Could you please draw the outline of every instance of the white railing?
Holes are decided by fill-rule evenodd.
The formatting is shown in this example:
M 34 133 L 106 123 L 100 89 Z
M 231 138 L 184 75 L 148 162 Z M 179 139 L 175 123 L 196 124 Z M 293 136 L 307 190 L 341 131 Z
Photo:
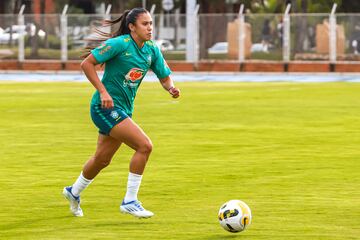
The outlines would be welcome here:
M 252 60 L 274 60 L 286 63 L 293 61 L 308 61 L 321 60 L 333 63 L 340 61 L 360 61 L 360 14 L 336 14 L 336 3 L 330 14 L 291 14 L 289 4 L 283 14 L 247 14 L 241 8 L 238 14 L 198 14 L 199 6 L 194 6 L 192 14 L 186 15 L 177 13 L 163 17 L 159 14 L 154 14 L 154 5 L 151 12 L 154 20 L 154 40 L 159 44 L 167 59 L 194 62 L 211 59 L 237 61 L 241 63 Z M 60 15 L 31 15 L 23 14 L 24 5 L 19 13 L 12 18 L 8 15 L 0 15 L 0 58 L 16 58 L 21 62 L 35 56 L 29 56 L 29 49 L 33 50 L 34 36 L 38 42 L 36 47 L 42 50 L 36 58 L 59 59 L 64 63 L 69 59 L 78 59 L 80 52 L 87 44 L 85 40 L 90 34 L 97 21 L 113 18 L 120 15 L 110 14 L 110 4 L 103 14 L 91 15 L 77 15 L 67 14 L 67 5 Z M 228 43 L 234 36 L 237 50 L 235 56 L 230 56 L 230 51 Z M 228 27 L 230 23 L 236 23 L 237 28 L 236 34 L 232 34 Z M 2 56 L 4 48 L 19 54 L 16 55 Z M 107 32 L 117 30 L 108 28 Z M 166 24 L 160 22 L 166 20 Z

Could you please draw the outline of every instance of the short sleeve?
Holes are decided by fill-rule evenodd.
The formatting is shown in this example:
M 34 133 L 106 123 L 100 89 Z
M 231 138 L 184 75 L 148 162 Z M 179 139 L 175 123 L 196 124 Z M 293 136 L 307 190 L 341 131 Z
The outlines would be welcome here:
M 152 71 L 154 72 L 159 79 L 165 78 L 171 74 L 171 71 L 164 58 L 159 48 L 155 45 L 154 46 L 155 56 L 155 60 L 152 62 L 151 67 Z
M 123 51 L 125 48 L 124 44 L 125 42 L 121 40 L 123 39 L 121 38 L 110 38 L 104 42 L 98 47 L 90 51 L 98 63 L 103 63 L 113 58 Z

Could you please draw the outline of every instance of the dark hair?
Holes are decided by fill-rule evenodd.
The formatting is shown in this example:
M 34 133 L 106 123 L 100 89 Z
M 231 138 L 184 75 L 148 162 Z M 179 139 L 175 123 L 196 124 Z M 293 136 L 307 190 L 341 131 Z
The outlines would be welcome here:
M 82 58 L 86 58 L 89 54 L 90 56 L 90 51 L 95 48 L 94 44 L 91 44 L 92 43 L 99 43 L 118 36 L 126 34 L 130 34 L 130 30 L 128 26 L 130 23 L 135 24 L 136 21 L 139 15 L 144 13 L 148 13 L 147 9 L 141 8 L 134 8 L 131 10 L 125 10 L 122 15 L 118 18 L 113 20 L 103 20 L 101 26 L 102 27 L 110 27 L 118 23 L 120 23 L 118 30 L 113 32 L 109 33 L 103 31 L 98 28 L 94 28 L 93 34 L 94 32 L 97 36 L 94 38 L 88 39 L 84 39 L 90 43 L 90 46 L 85 47 L 86 52 L 80 57 Z

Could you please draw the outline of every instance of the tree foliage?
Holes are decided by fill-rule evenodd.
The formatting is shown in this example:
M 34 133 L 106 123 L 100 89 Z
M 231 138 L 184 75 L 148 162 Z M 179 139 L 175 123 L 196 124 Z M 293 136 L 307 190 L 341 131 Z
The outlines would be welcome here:
M 288 3 L 292 3 L 292 12 L 295 13 L 301 12 L 314 13 L 330 13 L 334 3 L 338 4 L 337 12 L 360 12 L 360 1 L 336 0 L 235 0 L 231 1 L 221 0 L 197 0 L 203 13 L 213 12 L 223 10 L 225 11 L 231 9 L 225 6 L 230 4 L 229 2 L 238 5 L 244 4 L 245 8 L 249 11 L 253 13 L 283 13 Z M 156 4 L 157 8 L 161 8 L 161 0 L 147 0 L 148 6 L 149 8 L 151 4 Z M 187 0 L 174 0 L 175 6 L 185 6 Z
M 287 4 L 291 3 L 293 13 L 301 12 L 314 13 L 330 13 L 334 3 L 338 5 L 337 12 L 360 12 L 360 1 L 336 0 L 283 0 L 239 0 L 240 4 L 244 4 L 245 8 L 249 10 L 254 13 L 284 13 Z
M 360 13 L 360 1 L 342 0 L 230 0 L 197 0 L 197 3 L 200 4 L 200 9 L 202 13 L 236 12 L 241 4 L 244 4 L 246 10 L 255 13 L 284 13 L 287 3 L 292 3 L 292 13 L 304 12 L 311 13 L 329 13 L 331 10 L 334 3 L 338 4 L 337 12 Z M 127 9 L 129 9 L 142 6 L 142 0 L 59 0 L 53 1 L 56 6 L 56 12 L 60 14 L 65 4 L 69 4 L 69 13 L 92 13 L 95 11 L 95 7 L 102 3 L 111 4 L 113 13 L 120 13 Z M 155 13 L 158 13 L 162 11 L 162 0 L 146 0 L 146 8 L 149 10 L 154 3 L 156 7 Z M 31 0 L 0 0 L 5 2 L 9 2 L 13 1 L 15 6 L 14 12 L 18 12 L 21 4 L 31 5 Z M 175 8 L 180 8 L 182 12 L 185 12 L 186 6 L 186 0 L 174 0 Z

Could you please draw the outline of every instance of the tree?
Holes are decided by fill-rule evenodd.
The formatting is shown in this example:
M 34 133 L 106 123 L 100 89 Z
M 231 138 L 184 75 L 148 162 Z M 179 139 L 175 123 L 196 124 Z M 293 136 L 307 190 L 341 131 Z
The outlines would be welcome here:
M 295 47 L 295 51 L 296 53 L 304 51 L 303 50 L 303 44 L 305 40 L 307 37 L 307 18 L 305 17 L 300 17 L 296 18 L 295 26 L 296 26 L 295 36 L 296 42 Z M 293 11 L 294 10 L 298 12 L 305 13 L 307 12 L 307 0 L 301 0 L 300 2 L 300 6 L 296 4 L 297 2 L 296 0 L 292 0 Z
M 202 16 L 200 18 L 200 58 L 202 59 L 207 58 L 208 53 L 207 49 L 212 46 L 215 42 L 224 41 L 226 40 L 226 35 L 223 34 L 223 29 L 226 29 L 227 20 L 225 16 L 222 17 Z M 221 13 L 225 12 L 226 6 L 225 0 L 197 0 L 200 5 L 200 13 Z
M 360 11 L 360 1 L 350 1 L 342 0 L 338 10 L 338 12 L 344 12 L 359 13 Z

